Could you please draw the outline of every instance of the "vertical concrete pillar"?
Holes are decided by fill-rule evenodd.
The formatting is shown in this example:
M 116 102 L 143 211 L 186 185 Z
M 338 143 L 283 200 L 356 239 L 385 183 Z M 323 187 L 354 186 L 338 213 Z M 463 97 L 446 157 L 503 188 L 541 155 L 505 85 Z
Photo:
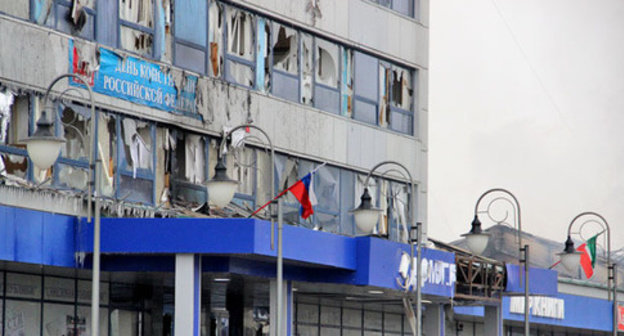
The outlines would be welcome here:
M 501 305 L 497 305 L 493 306 L 484 306 L 484 336 L 503 336 L 503 326 L 502 309 Z
M 423 313 L 423 334 L 427 336 L 445 336 L 445 313 L 443 305 L 439 304 L 427 304 Z
M 191 254 L 177 254 L 175 258 L 175 291 L 174 332 L 175 336 L 200 336 L 201 310 L 201 264 L 199 255 Z
M 283 308 L 281 332 L 279 336 L 290 336 L 293 334 L 294 330 L 292 323 L 293 319 L 294 306 L 292 285 L 292 281 L 284 281 L 284 285 L 282 287 L 284 292 L 282 296 L 283 300 L 282 308 Z M 270 280 L 270 336 L 277 336 L 277 330 L 276 326 L 277 322 L 277 280 Z

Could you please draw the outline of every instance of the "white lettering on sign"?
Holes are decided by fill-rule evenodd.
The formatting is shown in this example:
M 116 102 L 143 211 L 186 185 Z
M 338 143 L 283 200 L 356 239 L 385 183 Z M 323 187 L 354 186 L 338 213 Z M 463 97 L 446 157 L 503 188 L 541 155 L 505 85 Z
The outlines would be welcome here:
M 531 296 L 529 299 L 529 314 L 534 316 L 558 319 L 565 319 L 565 301 L 562 299 L 549 297 Z M 510 307 L 509 309 L 510 313 L 519 314 L 524 314 L 524 297 L 510 297 Z
M 433 260 L 425 258 L 422 258 L 420 270 L 421 269 L 422 274 L 421 281 L 421 287 L 424 287 L 428 283 L 434 285 L 439 285 L 449 287 L 454 287 L 456 280 L 456 266 L 454 263 L 450 263 L 438 260 Z M 417 274 L 413 269 L 410 273 L 410 257 L 407 253 L 403 253 L 399 267 L 397 282 L 402 289 L 407 290 L 414 289 L 417 281 Z M 414 256 L 414 265 L 417 265 L 417 258 Z

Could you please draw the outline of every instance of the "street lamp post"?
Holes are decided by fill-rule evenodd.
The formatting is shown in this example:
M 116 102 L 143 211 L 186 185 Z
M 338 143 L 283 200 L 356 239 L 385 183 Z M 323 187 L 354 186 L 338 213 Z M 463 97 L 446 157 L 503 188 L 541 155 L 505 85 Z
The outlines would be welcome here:
M 603 216 L 595 212 L 582 212 L 573 218 L 568 227 L 567 236 L 564 251 L 557 254 L 560 256 L 562 264 L 569 270 L 573 270 L 579 265 L 581 253 L 575 250 L 573 241 L 571 237 L 573 233 L 582 237 L 581 233 L 583 226 L 589 223 L 597 223 L 602 230 L 598 234 L 606 231 L 607 247 L 607 265 L 608 275 L 607 282 L 608 298 L 613 300 L 612 313 L 612 335 L 617 336 L 617 299 L 616 266 L 611 259 L 611 249 L 610 242 L 611 240 L 609 224 Z M 574 224 L 579 223 L 579 219 L 584 218 L 590 218 L 580 223 L 580 228 L 576 231 L 572 231 Z
M 264 137 L 270 148 L 271 154 L 271 197 L 277 196 L 275 193 L 275 158 L 274 147 L 270 138 L 266 132 L 258 126 L 250 124 L 241 124 L 231 129 L 225 133 L 221 141 L 218 153 L 219 157 L 215 171 L 215 176 L 210 180 L 206 181 L 209 201 L 217 206 L 222 207 L 229 204 L 233 197 L 238 182 L 227 177 L 224 157 L 222 156 L 227 144 L 227 139 L 236 131 L 242 129 L 254 129 L 260 132 Z M 277 207 L 278 230 L 277 239 L 277 293 L 276 335 L 280 336 L 281 332 L 283 303 L 283 247 L 282 241 L 283 227 L 283 220 L 281 210 L 281 197 L 277 197 L 272 203 Z M 275 229 L 273 211 L 271 208 L 271 249 L 274 249 L 274 233 Z
M 383 161 L 374 166 L 367 175 L 364 184 L 364 189 L 359 206 L 352 210 L 357 227 L 364 232 L 372 233 L 381 213 L 382 209 L 375 208 L 372 203 L 372 198 L 369 193 L 368 188 L 368 183 L 374 172 L 383 166 L 392 165 L 401 168 L 406 174 L 402 176 L 408 178 L 408 184 L 411 189 L 410 213 L 412 224 L 410 230 L 417 229 L 417 235 L 416 241 L 417 245 L 416 249 L 417 259 L 416 264 L 419 266 L 415 268 L 414 261 L 414 251 L 411 232 L 408 233 L 408 240 L 410 243 L 410 267 L 412 271 L 416 270 L 416 336 L 422 336 L 422 306 L 421 269 L 422 255 L 421 251 L 422 241 L 421 223 L 417 223 L 415 201 L 416 203 L 416 186 L 408 169 L 403 165 L 395 161 Z M 401 171 L 395 171 L 401 174 Z
M 44 98 L 44 109 L 37 123 L 37 130 L 32 136 L 21 141 L 26 144 L 29 157 L 38 168 L 45 171 L 51 167 L 57 159 L 65 139 L 53 136 L 52 127 L 53 122 L 49 119 L 45 110 L 52 88 L 61 80 L 65 78 L 79 82 L 88 90 L 90 105 L 91 125 L 88 154 L 89 166 L 88 172 L 87 209 L 88 213 L 87 218 L 91 223 L 92 206 L 94 206 L 94 225 L 92 281 L 91 314 L 91 335 L 99 336 L 99 303 L 100 281 L 100 195 L 101 185 L 100 181 L 101 159 L 97 158 L 93 164 L 96 127 L 96 118 L 93 92 L 87 80 L 82 76 L 71 73 L 66 73 L 55 78 L 47 88 Z M 95 194 L 92 196 L 92 180 L 94 176 Z M 53 107 L 52 116 L 56 116 L 56 112 Z M 95 204 L 91 205 L 94 196 Z M 70 90 L 66 89 L 61 95 Z
M 498 224 L 507 223 L 508 213 L 506 212 L 504 218 L 496 219 L 492 213 L 492 205 L 498 201 L 504 201 L 512 205 L 514 212 L 514 225 L 517 225 L 517 238 L 519 254 L 520 254 L 519 261 L 524 264 L 524 325 L 524 335 L 529 336 L 530 329 L 529 314 L 529 245 L 522 245 L 522 234 L 520 205 L 514 194 L 507 190 L 502 188 L 494 188 L 487 191 L 480 196 L 476 203 L 474 211 L 474 218 L 471 224 L 471 231 L 462 235 L 466 238 L 466 242 L 471 252 L 478 255 L 484 251 L 487 245 L 489 238 L 489 233 L 482 232 L 481 225 L 478 215 L 482 213 L 486 214 L 492 221 Z M 484 210 L 480 210 L 481 201 L 489 194 L 502 194 L 491 199 Z

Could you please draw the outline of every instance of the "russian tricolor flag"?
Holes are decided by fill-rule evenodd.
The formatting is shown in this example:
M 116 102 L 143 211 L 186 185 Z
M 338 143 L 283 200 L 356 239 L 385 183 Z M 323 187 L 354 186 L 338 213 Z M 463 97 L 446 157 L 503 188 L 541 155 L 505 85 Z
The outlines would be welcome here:
M 288 189 L 293 195 L 301 204 L 300 214 L 303 219 L 307 219 L 307 218 L 314 213 L 313 206 L 317 204 L 317 200 L 314 191 L 312 173 L 309 173 L 302 178 L 302 179 L 298 181 L 289 188 Z

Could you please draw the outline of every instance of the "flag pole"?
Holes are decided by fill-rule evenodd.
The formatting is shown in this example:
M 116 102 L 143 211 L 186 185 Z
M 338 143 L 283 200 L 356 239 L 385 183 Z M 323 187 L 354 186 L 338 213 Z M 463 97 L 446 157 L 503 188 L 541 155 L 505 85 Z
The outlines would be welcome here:
M 250 218 L 254 216 L 267 206 L 272 202 L 279 198 L 288 192 L 295 184 L 293 184 L 272 199 L 267 202 L 252 213 L 246 218 Z M 317 172 L 320 168 L 324 167 L 327 163 L 328 162 L 324 162 L 309 173 L 309 174 L 313 174 Z

